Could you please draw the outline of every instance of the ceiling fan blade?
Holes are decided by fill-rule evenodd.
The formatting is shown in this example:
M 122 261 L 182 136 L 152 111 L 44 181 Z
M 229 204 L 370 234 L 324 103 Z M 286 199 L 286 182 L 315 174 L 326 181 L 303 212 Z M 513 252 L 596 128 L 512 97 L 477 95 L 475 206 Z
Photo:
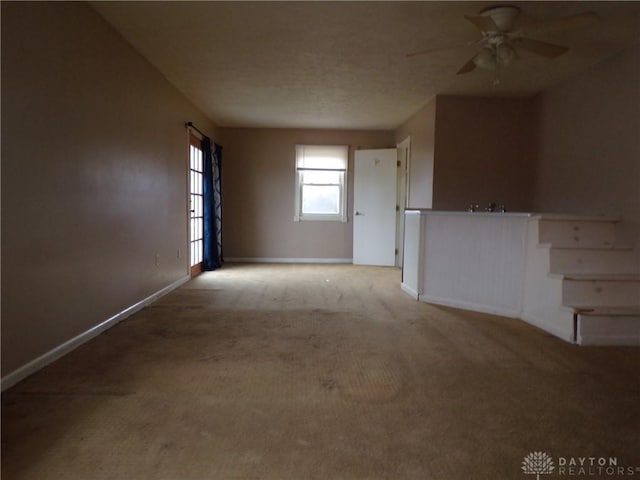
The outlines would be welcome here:
M 469 47 L 484 43 L 486 40 L 484 37 L 473 41 L 460 44 L 446 46 L 440 47 L 436 47 L 422 50 L 409 53 L 404 56 L 410 57 L 433 53 L 455 49 Z
M 459 45 L 455 45 L 442 47 L 438 47 L 426 49 L 409 53 L 404 56 L 409 57 L 410 57 L 422 55 L 432 53 L 454 49 L 462 47 L 467 46 L 466 44 L 461 44 Z
M 475 56 L 465 64 L 457 73 L 457 75 L 468 73 L 472 71 L 476 68 L 476 63 L 474 62 Z
M 553 19 L 532 24 L 524 27 L 518 31 L 518 35 L 530 35 L 555 31 L 587 27 L 591 26 L 598 22 L 600 18 L 595 12 L 586 12 L 581 14 Z
M 496 24 L 493 19 L 489 16 L 483 15 L 464 15 L 463 17 L 473 24 L 482 32 L 497 31 L 499 30 Z
M 567 47 L 522 37 L 513 40 L 512 44 L 516 47 L 548 58 L 555 58 L 567 52 L 570 49 Z

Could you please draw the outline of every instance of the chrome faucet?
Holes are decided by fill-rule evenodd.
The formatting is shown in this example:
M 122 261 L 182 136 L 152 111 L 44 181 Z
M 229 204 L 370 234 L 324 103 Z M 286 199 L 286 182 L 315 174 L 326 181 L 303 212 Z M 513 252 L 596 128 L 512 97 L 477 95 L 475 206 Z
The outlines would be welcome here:
M 470 204 L 468 210 L 468 212 L 476 212 L 479 208 L 479 204 Z
M 485 209 L 486 212 L 494 212 L 496 207 L 496 204 L 493 202 L 489 204 Z

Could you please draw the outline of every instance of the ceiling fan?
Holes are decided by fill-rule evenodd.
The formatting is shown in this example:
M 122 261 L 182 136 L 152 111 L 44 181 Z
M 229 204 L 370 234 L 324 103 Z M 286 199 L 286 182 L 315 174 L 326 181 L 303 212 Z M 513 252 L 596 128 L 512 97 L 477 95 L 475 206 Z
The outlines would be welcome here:
M 596 13 L 588 12 L 576 15 L 557 18 L 515 29 L 516 20 L 520 12 L 518 7 L 510 5 L 499 5 L 485 8 L 476 15 L 465 15 L 464 18 L 473 24 L 481 32 L 482 36 L 479 40 L 468 45 L 476 45 L 481 47 L 473 57 L 458 70 L 457 74 L 464 74 L 472 71 L 477 67 L 489 70 L 494 70 L 508 65 L 518 58 L 518 50 L 527 51 L 551 59 L 565 54 L 569 49 L 568 47 L 529 38 L 529 35 L 589 26 L 597 22 L 599 18 Z M 408 57 L 430 53 L 454 47 L 446 47 L 423 50 L 407 54 Z

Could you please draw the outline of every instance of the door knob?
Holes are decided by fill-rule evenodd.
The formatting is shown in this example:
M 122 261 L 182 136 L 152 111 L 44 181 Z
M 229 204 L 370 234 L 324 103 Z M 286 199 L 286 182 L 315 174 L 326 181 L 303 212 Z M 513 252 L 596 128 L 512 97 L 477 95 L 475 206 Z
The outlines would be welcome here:
M 355 213 L 356 216 L 364 215 L 364 213 L 357 211 Z

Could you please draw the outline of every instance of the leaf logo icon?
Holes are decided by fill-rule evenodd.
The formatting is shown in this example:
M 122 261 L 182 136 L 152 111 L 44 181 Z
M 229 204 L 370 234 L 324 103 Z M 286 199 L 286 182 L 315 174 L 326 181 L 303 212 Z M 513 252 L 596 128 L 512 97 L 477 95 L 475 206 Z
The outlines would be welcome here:
M 522 471 L 526 474 L 536 474 L 536 480 L 540 480 L 540 474 L 551 474 L 555 467 L 552 457 L 544 452 L 530 452 L 524 459 L 522 463 Z

